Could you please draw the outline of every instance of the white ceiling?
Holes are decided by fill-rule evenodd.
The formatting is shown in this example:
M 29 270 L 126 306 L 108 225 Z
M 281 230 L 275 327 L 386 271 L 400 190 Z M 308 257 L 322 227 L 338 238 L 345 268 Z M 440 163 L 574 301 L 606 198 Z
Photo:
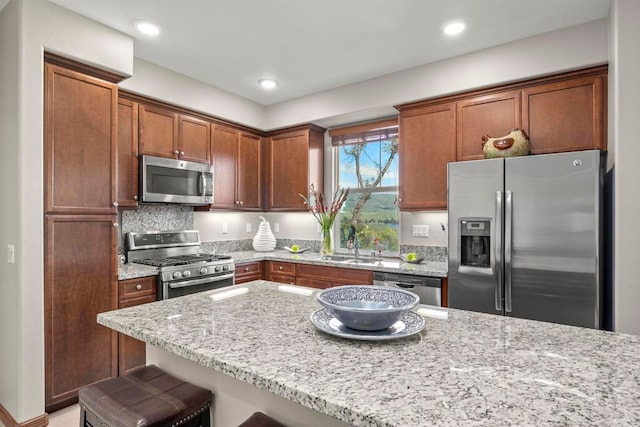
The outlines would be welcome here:
M 606 17 L 612 0 L 110 0 L 49 0 L 133 36 L 136 56 L 264 105 L 271 104 L 326 90 L 546 32 Z M 161 34 L 155 38 L 138 35 L 132 22 L 140 19 L 153 21 L 161 27 Z M 467 23 L 467 32 L 453 38 L 444 36 L 441 30 L 443 23 L 459 18 Z M 274 78 L 281 83 L 276 90 L 266 91 L 257 85 L 260 78 Z

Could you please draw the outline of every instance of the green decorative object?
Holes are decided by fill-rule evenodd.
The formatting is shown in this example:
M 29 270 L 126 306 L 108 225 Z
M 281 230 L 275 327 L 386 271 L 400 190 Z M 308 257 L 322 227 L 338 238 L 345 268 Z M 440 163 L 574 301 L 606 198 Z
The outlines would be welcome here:
M 332 255 L 334 251 L 332 241 L 332 228 L 337 215 L 348 196 L 349 192 L 349 188 L 339 188 L 335 191 L 330 207 L 326 206 L 324 202 L 324 197 L 321 192 L 317 192 L 312 184 L 309 189 L 309 197 L 299 194 L 310 212 L 312 213 L 319 223 L 321 231 L 321 246 L 320 251 L 321 255 L 326 256 Z

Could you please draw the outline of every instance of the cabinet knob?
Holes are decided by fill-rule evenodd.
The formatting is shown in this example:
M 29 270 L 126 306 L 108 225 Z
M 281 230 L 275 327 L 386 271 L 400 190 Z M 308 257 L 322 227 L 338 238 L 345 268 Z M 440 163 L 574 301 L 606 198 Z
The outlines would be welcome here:
M 118 228 L 118 223 L 116 222 L 117 223 L 113 223 L 113 227 Z
M 184 155 L 186 153 L 184 151 L 180 151 L 180 155 Z
M 283 270 L 283 266 L 279 266 L 279 270 Z
M 179 154 L 179 151 L 178 150 L 174 150 L 174 154 L 177 155 Z
M 134 194 L 133 199 L 137 201 L 138 200 L 138 196 L 136 194 L 135 196 Z
M 113 202 L 113 204 L 111 204 L 115 207 L 118 207 L 118 202 Z
M 249 267 L 245 267 L 245 270 L 243 270 L 247 272 L 251 269 Z
M 141 290 L 142 289 L 142 285 L 141 284 L 137 284 L 136 287 L 137 290 Z
M 243 201 L 240 201 L 239 204 L 242 205 L 243 205 Z

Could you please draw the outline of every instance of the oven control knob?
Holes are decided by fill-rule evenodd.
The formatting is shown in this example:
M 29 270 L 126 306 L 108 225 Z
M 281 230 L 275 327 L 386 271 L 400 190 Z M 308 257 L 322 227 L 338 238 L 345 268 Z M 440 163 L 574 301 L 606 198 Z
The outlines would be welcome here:
M 177 271 L 173 273 L 173 277 L 174 279 L 178 279 L 182 277 L 182 273 L 179 271 Z
M 189 270 L 185 270 L 183 273 L 183 277 L 190 277 L 191 275 L 191 271 Z
M 221 266 L 219 265 L 217 266 L 215 266 L 215 272 L 221 272 L 222 270 Z
M 229 265 L 224 265 L 223 268 L 224 271 L 228 271 L 229 269 Z
M 207 267 L 202 267 L 200 270 L 200 274 L 204 274 L 203 275 L 208 273 L 208 271 Z

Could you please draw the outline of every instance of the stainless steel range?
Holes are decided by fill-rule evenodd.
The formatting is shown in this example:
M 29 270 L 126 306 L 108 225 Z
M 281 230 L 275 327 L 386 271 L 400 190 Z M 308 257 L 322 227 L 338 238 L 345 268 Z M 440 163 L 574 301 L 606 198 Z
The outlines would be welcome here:
M 200 238 L 197 230 L 186 231 L 152 232 L 133 232 L 127 233 L 127 258 L 128 262 L 154 266 L 159 268 L 158 283 L 158 299 L 167 299 L 194 293 L 234 285 L 235 265 L 231 256 L 206 254 L 199 253 L 200 247 Z

